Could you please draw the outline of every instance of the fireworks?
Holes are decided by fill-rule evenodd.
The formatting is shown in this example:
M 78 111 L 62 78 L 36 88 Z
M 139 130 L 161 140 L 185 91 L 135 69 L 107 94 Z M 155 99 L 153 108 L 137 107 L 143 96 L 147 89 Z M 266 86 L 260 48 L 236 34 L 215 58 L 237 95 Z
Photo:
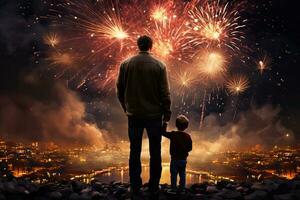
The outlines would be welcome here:
M 190 30 L 187 30 L 184 24 L 185 20 L 183 17 L 178 17 L 175 11 L 167 7 L 163 7 L 159 6 L 153 13 L 165 13 L 160 17 L 154 21 L 150 21 L 146 28 L 146 33 L 152 37 L 154 41 L 153 54 L 165 61 L 168 61 L 172 59 L 183 60 L 187 58 L 184 51 L 187 47 L 188 41 L 187 34 Z M 158 19 L 163 19 L 163 24 L 162 21 Z M 155 15 L 158 17 L 158 14 Z
M 264 56 L 263 57 L 263 58 L 257 62 L 257 67 L 261 74 L 268 68 L 270 62 L 268 57 L 266 55 Z
M 121 63 L 126 60 L 130 58 L 136 54 L 136 52 L 134 51 L 130 51 L 130 52 L 123 54 L 116 64 L 115 64 L 108 66 L 108 69 L 103 73 L 92 76 L 91 81 L 92 79 L 95 83 L 96 88 L 100 89 L 101 91 L 108 92 L 114 90 L 114 86 L 119 72 L 119 68 Z
M 245 28 L 245 24 L 246 20 L 241 19 L 239 11 L 232 5 L 228 3 L 224 4 L 220 3 L 220 1 L 208 1 L 198 5 L 193 9 L 189 12 L 189 16 L 190 20 L 188 24 L 192 32 L 192 39 L 191 41 L 193 45 L 197 46 L 205 44 L 210 47 L 214 45 L 218 47 L 227 47 L 234 51 L 239 50 L 242 41 L 244 37 L 243 29 Z M 196 37 L 193 37 L 195 33 Z
M 48 45 L 52 46 L 53 47 L 57 46 L 59 44 L 60 40 L 58 35 L 54 33 L 49 33 L 51 34 L 47 34 L 44 38 L 44 42 Z
M 226 86 L 230 94 L 234 95 L 238 95 L 244 92 L 249 86 L 249 81 L 247 77 L 241 75 L 239 76 L 234 76 L 232 77 L 227 81 Z
M 173 73 L 175 74 L 175 75 L 171 77 L 171 78 L 177 86 L 179 86 L 178 90 L 179 89 L 186 89 L 191 88 L 196 81 L 196 78 L 195 73 L 190 72 L 192 71 L 183 71 L 179 70 L 181 71 Z
M 71 55 L 72 54 L 66 53 L 57 53 L 59 52 L 52 54 L 49 58 L 49 59 L 53 65 L 70 66 L 72 63 L 73 65 L 74 59 Z
M 216 79 L 223 75 L 226 71 L 226 69 L 225 65 L 226 61 L 224 57 L 221 53 L 212 51 L 210 52 L 206 52 L 201 55 L 200 56 L 200 61 L 198 64 L 199 71 L 202 76 L 209 79 Z
M 124 23 L 123 18 L 121 18 L 119 9 L 116 5 L 105 2 L 92 3 L 92 1 L 87 1 L 77 0 L 71 1 L 67 0 L 62 5 L 62 12 L 67 12 L 69 15 L 64 16 L 63 25 L 61 28 L 70 35 L 65 45 L 78 47 L 77 48 L 78 53 L 82 54 L 82 57 L 86 57 L 87 59 L 94 58 L 97 56 L 102 59 L 110 55 L 112 51 L 117 52 L 116 50 L 121 50 L 126 41 L 130 36 Z
M 167 12 L 165 8 L 160 6 L 156 8 L 155 8 L 152 14 L 151 15 L 152 18 L 157 21 L 162 22 L 165 20 L 167 20 L 168 16 L 167 18 Z
M 52 18 L 54 17 L 56 32 L 61 34 L 51 33 L 44 37 L 44 42 L 54 48 L 49 48 L 49 59 L 52 64 L 71 67 L 81 66 L 68 71 L 68 76 L 59 77 L 71 77 L 78 89 L 84 85 L 92 86 L 99 92 L 113 91 L 120 64 L 124 60 L 136 54 L 136 39 L 142 35 L 149 35 L 154 40 L 152 53 L 166 63 L 171 81 L 176 88 L 175 92 L 184 93 L 184 98 L 191 94 L 194 102 L 199 99 L 203 99 L 201 118 L 203 124 L 205 105 L 215 88 L 222 89 L 226 86 L 230 94 L 237 95 L 244 92 L 249 86 L 249 82 L 246 76 L 235 76 L 229 79 L 226 84 L 224 80 L 230 70 L 229 62 L 234 59 L 242 59 L 237 52 L 242 51 L 245 38 L 246 20 L 242 16 L 244 0 L 238 3 L 224 0 L 194 0 L 190 1 L 172 0 L 140 1 L 136 0 L 124 1 L 99 0 L 95 1 L 85 0 L 61 0 L 62 4 L 58 4 Z M 268 67 L 268 60 L 265 56 L 263 59 L 258 60 L 256 64 L 261 73 Z M 63 34 L 68 35 L 62 39 Z M 76 63 L 80 59 L 80 64 Z
M 86 59 L 89 66 L 95 66 L 88 70 L 81 70 L 88 74 L 96 67 L 103 70 L 100 74 L 107 74 L 106 70 L 110 70 L 111 66 L 118 66 L 121 58 L 119 54 L 124 54 L 136 49 L 136 40 L 140 35 L 147 34 L 153 38 L 154 42 L 152 53 L 156 56 L 166 62 L 169 68 L 176 62 L 189 63 L 193 60 L 198 60 L 196 66 L 199 69 L 200 75 L 210 79 L 219 78 L 226 72 L 225 64 L 227 60 L 218 48 L 223 47 L 228 47 L 234 50 L 240 49 L 241 42 L 244 36 L 243 30 L 245 26 L 246 21 L 241 18 L 238 6 L 232 3 L 224 3 L 220 0 L 212 1 L 201 1 L 197 0 L 186 3 L 175 1 L 154 2 L 150 1 L 146 1 L 142 3 L 134 0 L 130 3 L 124 3 L 117 1 L 104 1 L 64 0 L 54 15 L 55 19 L 58 23 L 56 27 L 61 27 L 60 32 L 66 32 L 69 37 L 62 42 L 56 34 L 50 34 L 45 37 L 45 42 L 51 46 L 56 47 L 59 43 L 62 50 L 70 48 L 82 58 Z M 201 52 L 209 45 L 210 52 L 200 56 L 200 60 L 194 57 Z M 57 64 L 71 64 L 65 61 L 72 59 L 62 58 L 64 59 L 52 59 Z M 176 69 L 169 71 L 176 74 Z M 149 11 L 145 10 L 145 7 L 150 7 Z M 101 62 L 103 66 L 96 64 Z M 63 15 L 60 13 L 68 13 Z M 80 77 L 88 77 L 84 75 Z
M 90 30 L 91 31 L 96 33 L 96 35 L 101 36 L 107 37 L 109 39 L 113 39 L 122 40 L 129 37 L 127 32 L 124 31 L 124 28 L 123 28 L 119 18 L 114 14 L 115 15 L 109 15 L 107 14 L 102 17 L 103 21 L 103 24 L 97 24 L 91 25 Z

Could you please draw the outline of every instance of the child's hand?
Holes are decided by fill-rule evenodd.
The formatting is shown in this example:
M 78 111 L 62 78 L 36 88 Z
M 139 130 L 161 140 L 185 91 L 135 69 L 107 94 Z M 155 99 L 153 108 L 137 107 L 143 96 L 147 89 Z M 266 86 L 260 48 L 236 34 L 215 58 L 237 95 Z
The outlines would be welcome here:
M 167 130 L 168 122 L 164 121 L 163 120 L 163 124 L 162 127 L 165 132 Z

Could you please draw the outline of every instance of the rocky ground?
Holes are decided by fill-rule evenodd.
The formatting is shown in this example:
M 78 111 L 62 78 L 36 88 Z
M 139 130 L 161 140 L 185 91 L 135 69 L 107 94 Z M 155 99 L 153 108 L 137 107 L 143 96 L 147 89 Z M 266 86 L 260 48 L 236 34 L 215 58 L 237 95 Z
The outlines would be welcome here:
M 95 200 L 106 199 L 110 200 L 119 199 L 130 199 L 129 184 L 124 184 L 117 182 L 113 182 L 109 184 L 102 183 L 95 180 L 90 184 L 86 184 L 76 181 L 63 181 L 56 183 L 51 183 L 40 185 L 32 184 L 29 180 L 10 178 L 12 179 L 0 178 L 0 200 L 21 200 L 25 199 L 36 200 Z M 238 200 L 300 200 L 300 176 L 290 181 L 280 180 L 266 180 L 261 182 L 251 183 L 235 183 L 235 184 L 223 181 L 216 184 L 215 185 L 206 183 L 193 185 L 184 193 L 176 194 L 170 190 L 170 185 L 161 185 L 161 189 L 159 193 L 159 200 L 178 199 L 200 199 L 223 200 L 223 199 Z M 138 199 L 151 199 L 146 189 L 146 186 L 144 186 Z

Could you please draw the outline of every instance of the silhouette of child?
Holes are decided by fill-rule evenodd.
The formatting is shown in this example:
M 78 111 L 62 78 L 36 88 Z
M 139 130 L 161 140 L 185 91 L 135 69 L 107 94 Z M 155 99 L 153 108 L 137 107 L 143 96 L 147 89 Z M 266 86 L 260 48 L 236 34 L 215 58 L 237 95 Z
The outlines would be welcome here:
M 162 135 L 169 139 L 170 139 L 170 149 L 171 161 L 170 165 L 171 181 L 172 190 L 175 191 L 177 190 L 177 175 L 179 174 L 180 179 L 179 184 L 179 188 L 182 192 L 183 191 L 185 190 L 186 178 L 186 167 L 188 154 L 192 149 L 192 141 L 190 135 L 187 133 L 183 131 L 188 128 L 189 122 L 189 121 L 187 117 L 183 115 L 179 115 L 176 119 L 176 123 L 177 131 L 173 131 L 169 132 L 167 130 L 167 123 L 163 123 L 163 130 Z

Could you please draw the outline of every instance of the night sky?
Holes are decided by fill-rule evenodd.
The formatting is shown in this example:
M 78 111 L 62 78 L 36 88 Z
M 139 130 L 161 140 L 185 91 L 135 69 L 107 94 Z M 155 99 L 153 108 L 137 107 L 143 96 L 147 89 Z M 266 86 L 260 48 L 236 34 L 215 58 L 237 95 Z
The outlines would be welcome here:
M 114 93 L 105 93 L 97 91 L 87 84 L 83 87 L 77 89 L 72 82 L 66 84 L 66 80 L 55 77 L 55 73 L 46 61 L 48 46 L 43 43 L 43 36 L 53 29 L 52 22 L 48 17 L 51 10 L 50 2 L 54 3 L 57 1 L 37 0 L 28 1 L 24 0 L 1 0 L 0 5 L 0 71 L 0 136 L 13 140 L 44 140 L 65 141 L 73 143 L 89 143 L 92 138 L 100 138 L 92 134 L 102 133 L 101 140 L 118 140 L 119 136 L 126 139 L 126 119 L 117 103 Z M 295 1 L 281 0 L 266 1 L 261 0 L 248 1 L 246 10 L 242 15 L 248 19 L 245 42 L 248 46 L 241 55 L 247 63 L 237 60 L 231 63 L 231 70 L 246 73 L 249 78 L 251 86 L 245 93 L 239 96 L 238 112 L 245 117 L 250 115 L 248 111 L 266 107 L 271 108 L 272 118 L 266 122 L 275 125 L 281 120 L 283 127 L 294 134 L 293 140 L 297 141 L 300 137 L 300 109 L 299 105 L 300 99 L 299 87 L 300 79 L 298 74 L 300 46 L 300 31 L 299 27 L 300 21 L 299 8 Z M 221 116 L 218 120 L 222 126 L 229 123 L 227 113 L 232 113 L 230 106 L 232 99 L 224 92 L 220 92 L 225 105 L 217 106 L 218 102 L 207 105 L 206 116 Z M 261 74 L 254 70 L 257 60 L 263 55 L 268 55 L 270 68 Z M 191 106 L 190 114 L 198 112 L 199 106 Z M 191 115 L 195 123 L 200 120 L 199 114 Z M 259 115 L 268 115 L 262 109 Z M 179 109 L 174 112 L 176 114 L 183 111 Z M 191 125 L 196 128 L 199 125 Z M 273 137 L 261 137 L 267 139 Z

